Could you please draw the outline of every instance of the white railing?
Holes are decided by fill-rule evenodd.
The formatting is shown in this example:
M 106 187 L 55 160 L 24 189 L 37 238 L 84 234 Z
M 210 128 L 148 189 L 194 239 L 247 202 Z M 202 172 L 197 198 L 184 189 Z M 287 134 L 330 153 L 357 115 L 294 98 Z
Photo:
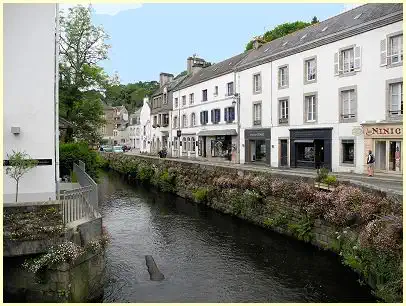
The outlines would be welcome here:
M 78 164 L 74 163 L 73 166 L 73 171 L 75 174 L 81 187 L 71 190 L 67 190 L 61 194 L 61 198 L 63 218 L 65 224 L 85 218 L 93 219 L 101 216 L 98 211 L 98 192 L 97 183 L 85 172 L 85 164 L 80 160 Z

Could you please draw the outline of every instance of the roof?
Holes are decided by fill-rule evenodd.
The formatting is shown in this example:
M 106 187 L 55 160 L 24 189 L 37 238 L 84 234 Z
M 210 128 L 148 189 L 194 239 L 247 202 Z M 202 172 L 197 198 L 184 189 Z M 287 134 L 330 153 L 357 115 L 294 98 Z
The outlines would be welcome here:
M 188 79 L 181 84 L 178 89 L 182 89 L 202 82 L 222 75 L 232 72 L 235 68 L 247 55 L 251 53 L 251 50 L 232 57 L 221 62 L 207 67 L 200 70 L 192 75 L 188 75 Z
M 402 3 L 373 3 L 360 6 L 303 29 L 280 38 L 263 45 L 259 48 L 255 49 L 244 58 L 238 66 L 238 70 L 242 70 L 274 60 L 317 47 L 316 41 L 326 41 L 318 44 L 323 45 L 334 41 L 362 33 L 363 31 L 355 31 L 355 29 L 371 22 L 377 21 L 382 18 L 389 19 L 390 15 L 398 16 L 393 21 L 387 20 L 391 23 L 403 20 L 403 7 Z M 379 22 L 377 27 L 387 25 Z M 372 30 L 370 27 L 365 27 L 364 31 Z M 335 40 L 330 37 L 336 36 Z M 345 36 L 342 35 L 346 32 Z
M 183 76 L 178 76 L 175 78 L 170 82 L 165 84 L 159 88 L 151 95 L 153 97 L 162 94 L 165 87 L 166 87 L 168 92 L 169 91 L 176 89 L 188 76 L 189 75 L 181 75 Z

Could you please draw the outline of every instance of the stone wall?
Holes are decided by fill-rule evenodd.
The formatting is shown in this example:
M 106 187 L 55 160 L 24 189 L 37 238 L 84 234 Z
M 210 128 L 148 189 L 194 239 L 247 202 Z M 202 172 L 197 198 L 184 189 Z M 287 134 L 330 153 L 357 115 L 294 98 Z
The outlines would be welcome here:
M 341 256 L 342 262 L 363 276 L 363 280 L 376 290 L 376 295 L 386 301 L 402 301 L 402 203 L 399 198 L 385 195 L 381 192 L 341 184 L 333 192 L 316 189 L 313 178 L 301 178 L 249 170 L 241 170 L 234 168 L 140 156 L 104 153 L 104 157 L 108 162 L 110 168 L 123 174 L 128 178 L 144 184 L 151 184 L 163 191 L 175 193 L 181 197 L 202 203 L 224 213 L 236 216 L 265 228 L 311 243 L 321 248 L 335 252 Z

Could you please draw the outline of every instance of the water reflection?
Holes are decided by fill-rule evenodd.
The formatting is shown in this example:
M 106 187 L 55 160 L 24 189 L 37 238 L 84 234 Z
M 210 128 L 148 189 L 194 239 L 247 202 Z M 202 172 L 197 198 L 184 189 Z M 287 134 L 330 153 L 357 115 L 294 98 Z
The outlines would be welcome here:
M 358 284 L 356 275 L 341 265 L 338 258 L 331 254 L 278 234 L 247 224 L 240 220 L 188 202 L 178 197 L 154 192 L 128 185 L 117 174 L 109 173 L 104 175 L 100 183 L 100 196 L 103 221 L 112 236 L 112 242 L 107 251 L 107 279 L 104 301 L 109 302 L 343 302 L 356 301 L 363 302 L 374 301 L 367 287 L 362 287 Z M 151 282 L 145 264 L 144 255 L 152 255 L 165 278 L 163 282 Z

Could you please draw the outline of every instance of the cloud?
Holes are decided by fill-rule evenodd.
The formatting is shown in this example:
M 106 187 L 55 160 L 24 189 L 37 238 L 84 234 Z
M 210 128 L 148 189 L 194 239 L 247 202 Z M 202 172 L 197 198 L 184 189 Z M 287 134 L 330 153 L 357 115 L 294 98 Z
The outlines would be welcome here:
M 101 14 L 113 16 L 117 15 L 119 12 L 136 9 L 140 8 L 143 5 L 139 3 L 133 3 L 131 4 L 93 4 L 92 6 L 94 10 L 95 14 Z M 68 4 L 60 4 L 60 9 L 64 11 L 68 11 L 67 10 L 76 5 Z

